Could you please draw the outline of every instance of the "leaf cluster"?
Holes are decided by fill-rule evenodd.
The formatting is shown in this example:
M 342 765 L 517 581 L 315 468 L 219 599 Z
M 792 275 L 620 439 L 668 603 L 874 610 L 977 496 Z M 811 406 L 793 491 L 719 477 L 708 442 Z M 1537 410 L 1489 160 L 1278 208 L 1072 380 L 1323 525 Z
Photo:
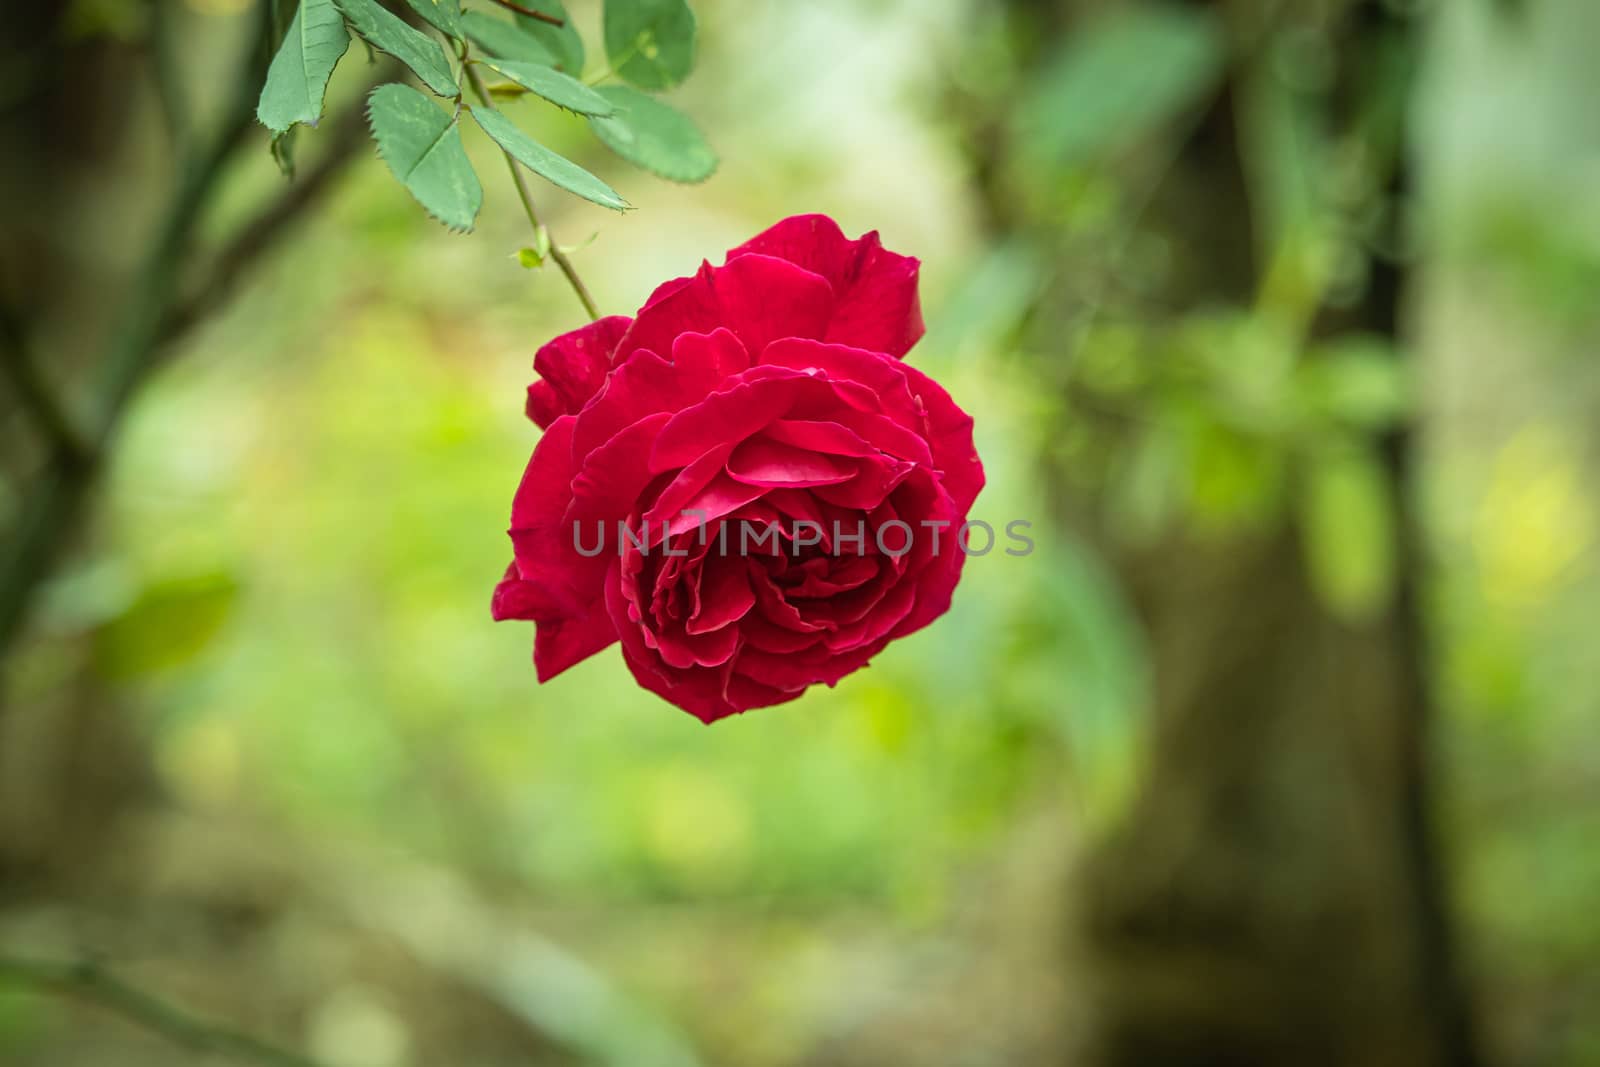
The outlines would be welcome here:
M 717 157 L 691 119 L 655 94 L 679 85 L 691 71 L 695 54 L 696 20 L 685 0 L 605 0 L 603 11 L 604 66 L 585 79 L 586 46 L 560 0 L 494 0 L 511 11 L 511 18 L 465 7 L 462 0 L 406 0 L 407 18 L 373 0 L 297 0 L 272 60 L 256 116 L 273 133 L 272 152 L 286 171 L 293 172 L 292 136 L 299 125 L 316 126 L 322 115 L 328 82 L 354 36 L 400 61 L 427 92 L 397 82 L 377 86 L 367 98 L 368 121 L 378 150 L 396 178 L 431 215 L 454 230 L 471 230 L 482 203 L 482 188 L 461 140 L 460 125 L 466 115 L 512 160 L 573 195 L 614 210 L 626 210 L 628 203 L 605 181 L 535 139 L 495 106 L 495 98 L 530 96 L 584 118 L 599 142 L 634 166 L 675 182 L 702 182 L 716 170 Z M 477 106 L 465 106 L 464 90 L 478 95 Z M 611 78 L 626 84 L 597 84 Z

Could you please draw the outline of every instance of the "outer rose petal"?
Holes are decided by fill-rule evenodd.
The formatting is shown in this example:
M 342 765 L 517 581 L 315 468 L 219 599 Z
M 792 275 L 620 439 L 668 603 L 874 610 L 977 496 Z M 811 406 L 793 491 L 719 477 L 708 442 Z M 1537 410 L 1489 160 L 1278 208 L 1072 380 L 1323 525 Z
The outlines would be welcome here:
M 571 502 L 573 479 L 571 441 L 575 419 L 562 415 L 551 424 L 536 446 L 513 501 L 511 532 L 516 558 L 495 593 L 491 611 L 498 617 L 532 618 L 537 622 L 536 659 L 541 681 L 609 645 L 616 635 L 607 634 L 592 610 L 601 593 L 599 583 L 605 568 L 605 559 L 585 559 L 576 552 L 569 527 L 562 519 Z M 540 642 L 549 648 L 540 654 Z
M 717 269 L 705 263 L 697 274 L 670 289 L 663 285 L 642 310 L 619 342 L 614 359 L 620 363 L 640 348 L 671 353 L 674 340 L 683 333 L 709 333 L 720 327 L 726 327 L 755 355 L 771 341 L 783 337 L 822 338 L 829 328 L 835 305 L 834 293 L 827 280 L 784 259 L 765 256 L 748 256 Z
M 985 474 L 973 441 L 974 419 L 958 407 L 943 387 L 912 366 L 903 366 L 913 392 L 926 411 L 927 436 L 932 446 L 934 460 L 941 470 L 943 483 L 952 496 L 956 512 L 963 518 L 985 484 Z
M 579 662 L 603 650 L 618 640 L 617 632 L 602 601 L 595 601 L 583 615 L 561 621 L 536 623 L 534 658 L 538 682 L 548 681 Z
M 609 316 L 557 337 L 537 350 L 533 364 L 541 379 L 529 386 L 526 412 L 531 420 L 544 429 L 560 414 L 577 414 L 599 388 L 611 366 L 611 358 L 618 342 L 632 322 L 628 316 Z
M 727 254 L 730 264 L 737 257 L 752 253 L 785 258 L 828 280 L 836 297 L 833 318 L 823 339 L 902 357 L 925 332 L 917 290 L 919 260 L 883 250 L 875 230 L 854 241 L 845 238 L 837 223 L 823 214 L 790 216 Z

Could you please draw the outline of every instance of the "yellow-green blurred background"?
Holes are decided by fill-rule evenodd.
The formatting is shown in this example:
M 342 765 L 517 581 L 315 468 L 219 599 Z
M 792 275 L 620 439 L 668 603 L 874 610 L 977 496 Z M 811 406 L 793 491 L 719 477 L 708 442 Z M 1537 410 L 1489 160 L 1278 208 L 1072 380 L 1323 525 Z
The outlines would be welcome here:
M 1488 1063 L 1600 1064 L 1600 862 L 1596 558 L 1600 347 L 1600 10 L 1589 0 L 1183 4 L 1126 33 L 1155 3 L 699 0 L 700 61 L 672 102 L 694 117 L 723 160 L 709 183 L 679 187 L 624 167 L 572 118 L 522 102 L 513 117 L 612 183 L 638 210 L 619 217 L 535 182 L 545 221 L 573 255 L 605 313 L 631 313 L 650 290 L 789 214 L 818 210 L 920 259 L 928 337 L 910 355 L 974 415 L 989 482 L 975 516 L 1033 521 L 1037 552 L 970 559 L 950 614 L 833 689 L 708 727 L 636 688 L 614 649 L 539 687 L 530 664 L 531 626 L 489 623 L 488 596 L 508 557 L 508 502 L 538 432 L 521 414 L 534 348 L 583 318 L 557 273 L 518 265 L 528 226 L 491 144 L 466 135 L 487 194 L 477 233 L 455 236 L 429 220 L 368 150 L 217 314 L 187 335 L 135 399 L 105 475 L 7 659 L 0 727 L 0 957 L 88 960 L 164 1002 L 341 1067 L 532 1064 L 1436 1063 L 1426 979 L 1402 978 L 1368 1006 L 1362 970 L 1427 971 L 1428 947 L 1379 961 L 1364 949 L 1415 933 L 1404 822 L 1405 745 L 1385 725 L 1417 711 L 1381 695 L 1395 660 L 1414 659 L 1433 696 L 1424 763 L 1457 971 Z M 82 380 L 174 176 L 146 71 L 147 4 L 75 0 L 50 17 L 6 14 L 6 289 L 30 301 L 29 348 L 64 395 Z M 0 980 L 0 1063 L 56 1067 L 217 1062 L 83 997 Z M 234 89 L 246 0 L 166 2 L 198 124 Z M 11 392 L 0 393 L 0 518 L 18 522 L 42 453 Z M 259 135 L 236 159 L 202 232 L 216 239 L 283 184 Z M 1397 426 L 1416 465 L 1409 513 L 1381 492 Z M 1121 897 L 1150 899 L 1137 944 L 1105 932 Z M 357 46 L 334 77 L 332 105 L 357 97 L 372 75 Z M 1349 1021 L 1388 1013 L 1425 1033 L 1355 1038 Z M 1406 649 L 1390 624 L 1408 589 L 1427 641 Z M 1395 336 L 1371 325 L 1373 288 L 1400 286 Z M 1323 1021 L 1335 1038 L 1282 1036 L 1281 1019 Z M 573 0 L 573 15 L 597 51 L 598 2 Z M 1325 963 L 1338 980 L 1286 991 Z M 1311 591 L 1279 610 L 1277 585 Z

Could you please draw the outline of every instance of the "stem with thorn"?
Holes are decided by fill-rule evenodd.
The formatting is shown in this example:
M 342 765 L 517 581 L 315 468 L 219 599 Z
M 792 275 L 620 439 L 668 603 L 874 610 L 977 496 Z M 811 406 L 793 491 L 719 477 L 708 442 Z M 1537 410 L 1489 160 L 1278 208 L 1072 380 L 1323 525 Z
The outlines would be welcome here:
M 570 259 L 549 237 L 548 232 L 539 219 L 522 169 L 511 154 L 502 149 L 502 154 L 506 161 L 526 215 L 535 233 L 536 241 L 542 233 L 546 239 L 539 244 L 548 244 L 550 258 L 554 260 L 570 284 L 591 320 L 598 320 L 601 316 L 591 294 L 577 273 Z M 493 100 L 464 45 L 461 54 L 462 69 L 474 93 L 487 110 L 496 110 Z

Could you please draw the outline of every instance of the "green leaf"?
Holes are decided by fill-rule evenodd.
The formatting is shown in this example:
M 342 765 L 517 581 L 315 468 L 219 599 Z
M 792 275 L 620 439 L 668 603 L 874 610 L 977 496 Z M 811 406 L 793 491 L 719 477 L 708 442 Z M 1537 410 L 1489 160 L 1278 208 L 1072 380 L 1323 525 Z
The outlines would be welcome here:
M 450 228 L 466 231 L 471 229 L 482 200 L 482 189 L 464 151 L 456 121 L 421 93 L 405 85 L 392 83 L 376 87 L 368 98 L 368 117 L 379 152 L 395 175 L 426 210 Z
M 629 206 L 612 188 L 579 166 L 538 144 L 517 128 L 500 112 L 488 108 L 472 107 L 472 115 L 482 129 L 509 154 L 539 175 L 567 191 L 602 206 L 617 210 L 624 210 Z
M 1299 500 L 1302 544 L 1313 587 L 1329 611 L 1351 622 L 1369 621 L 1387 606 L 1394 584 L 1395 568 L 1394 523 L 1387 474 L 1371 446 L 1348 444 L 1313 453 Z
M 274 134 L 270 141 L 270 152 L 284 177 L 293 178 L 295 171 L 295 161 L 294 150 L 298 127 L 291 127 L 288 131 Z
M 700 132 L 686 115 L 652 97 L 625 86 L 604 86 L 595 90 L 616 108 L 614 116 L 589 119 L 591 129 L 602 143 L 627 161 L 671 181 L 693 183 L 708 179 L 719 164 L 717 157 Z
M 458 97 L 460 92 L 446 54 L 440 44 L 407 24 L 372 0 L 335 0 L 354 30 L 373 47 L 400 60 L 425 84 L 437 94 L 447 97 Z
M 696 25 L 693 13 L 683 0 L 605 0 L 603 30 L 607 56 L 615 72 L 636 86 L 654 90 L 668 88 L 684 80 L 693 66 Z
M 613 114 L 615 108 L 606 98 L 580 82 L 545 65 L 523 61 L 496 59 L 484 60 L 484 65 L 553 104 L 576 113 L 603 117 Z
M 564 24 L 558 27 L 523 14 L 515 15 L 516 24 L 523 32 L 536 38 L 554 55 L 560 68 L 575 76 L 582 74 L 585 58 L 585 49 L 581 38 L 566 11 L 561 0 L 523 0 L 522 6 L 563 19 Z
M 433 27 L 448 36 L 457 39 L 462 38 L 460 0 L 406 0 L 410 7 L 421 17 Z
M 257 119 L 270 130 L 281 134 L 297 123 L 315 124 L 321 116 L 326 86 L 334 68 L 348 47 L 349 37 L 342 19 L 332 0 L 303 0 L 296 11 L 277 53 L 272 60 L 257 108 Z
M 1313 349 L 1296 371 L 1296 385 L 1306 410 L 1362 429 L 1375 430 L 1392 426 L 1408 412 L 1412 392 L 1404 356 L 1386 338 L 1356 335 L 1325 343 Z
M 237 599 L 238 584 L 231 574 L 209 573 L 161 580 L 146 587 L 124 612 L 104 625 L 95 635 L 95 658 L 98 669 L 109 678 L 131 678 L 179 667 L 204 651 L 226 624 Z
M 1050 61 L 1020 105 L 1017 132 L 1034 150 L 1056 165 L 1074 165 L 1099 160 L 1141 138 L 1197 102 L 1221 77 L 1225 55 L 1225 39 L 1215 15 L 1158 3 L 1123 9 L 1090 22 L 1082 31 L 1069 35 L 1062 50 Z
M 462 29 L 471 40 L 492 55 L 506 59 L 554 65 L 558 60 L 541 41 L 510 23 L 476 12 L 469 11 L 462 16 Z

